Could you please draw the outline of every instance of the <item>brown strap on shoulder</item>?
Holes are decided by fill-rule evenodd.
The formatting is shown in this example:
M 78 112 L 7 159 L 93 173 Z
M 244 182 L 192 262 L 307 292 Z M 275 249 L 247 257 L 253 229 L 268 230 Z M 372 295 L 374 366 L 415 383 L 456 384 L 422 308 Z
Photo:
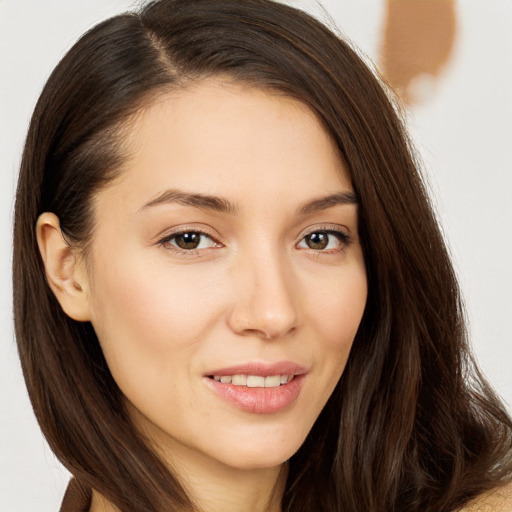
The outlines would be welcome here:
M 79 483 L 77 479 L 72 478 L 69 483 L 64 496 L 59 512 L 88 512 L 91 505 L 92 495 L 92 491 Z

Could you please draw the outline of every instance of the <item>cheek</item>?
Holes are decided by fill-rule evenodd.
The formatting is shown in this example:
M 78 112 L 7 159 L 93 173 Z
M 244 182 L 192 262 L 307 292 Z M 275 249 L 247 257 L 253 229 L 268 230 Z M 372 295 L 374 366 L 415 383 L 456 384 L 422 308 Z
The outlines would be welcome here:
M 200 350 L 200 342 L 218 319 L 220 306 L 213 299 L 213 295 L 207 292 L 208 286 L 215 286 L 215 283 L 206 284 L 202 272 L 166 271 L 150 262 L 126 256 L 118 257 L 119 264 L 111 265 L 107 262 L 97 265 L 94 272 L 94 287 L 92 295 L 93 324 L 112 374 L 121 387 L 121 380 L 128 382 L 144 379 L 148 385 L 153 381 L 157 384 L 158 376 L 187 372 L 188 367 L 185 363 L 190 361 L 195 353 Z
M 314 325 L 317 332 L 321 333 L 321 337 L 329 350 L 346 352 L 350 348 L 357 331 L 366 305 L 367 295 L 367 282 L 364 265 L 360 263 L 346 268 L 340 268 L 338 275 L 324 281 L 324 287 L 316 293 L 310 295 L 306 309 L 309 313 L 311 321 Z
M 316 293 L 304 294 L 308 298 L 303 309 L 308 312 L 307 322 L 311 328 L 310 335 L 317 343 L 309 348 L 315 352 L 321 363 L 318 368 L 311 400 L 316 401 L 323 407 L 332 392 L 343 372 L 366 305 L 367 295 L 367 282 L 365 268 L 361 255 L 353 263 L 339 268 L 337 272 L 331 273 L 331 278 L 319 280 L 324 285 L 320 288 L 315 287 Z

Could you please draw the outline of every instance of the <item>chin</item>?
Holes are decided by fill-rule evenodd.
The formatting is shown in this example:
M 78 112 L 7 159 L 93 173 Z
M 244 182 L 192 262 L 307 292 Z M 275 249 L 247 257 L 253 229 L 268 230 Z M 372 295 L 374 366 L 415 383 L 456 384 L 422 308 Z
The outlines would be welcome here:
M 276 428 L 275 433 L 269 433 L 263 436 L 252 436 L 245 440 L 236 440 L 232 438 L 213 456 L 228 466 L 242 470 L 249 470 L 269 468 L 280 466 L 286 462 L 299 450 L 305 439 L 307 433 L 298 435 L 296 434 L 285 433 L 285 435 Z
M 279 467 L 288 461 L 295 452 L 296 451 L 289 451 L 285 456 L 284 452 L 278 453 L 269 452 L 265 453 L 260 452 L 256 453 L 244 453 L 234 457 L 223 460 L 224 465 L 242 471 L 247 471 L 260 470 Z

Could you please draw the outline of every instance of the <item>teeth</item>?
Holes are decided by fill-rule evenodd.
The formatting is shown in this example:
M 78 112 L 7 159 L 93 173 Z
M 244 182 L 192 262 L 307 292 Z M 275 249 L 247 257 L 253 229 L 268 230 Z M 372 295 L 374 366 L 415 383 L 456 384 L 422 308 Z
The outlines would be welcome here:
M 255 387 L 265 387 L 265 378 L 261 376 L 260 376 L 251 375 L 247 376 L 247 386 L 252 388 Z
M 233 375 L 232 378 L 232 384 L 238 386 L 246 386 L 247 384 L 247 376 L 245 375 Z
M 274 376 L 269 376 L 265 378 L 264 383 L 264 387 L 276 387 L 280 386 L 281 382 L 281 377 L 278 375 Z
M 250 388 L 260 387 L 261 388 L 265 387 L 266 388 L 277 387 L 288 383 L 293 379 L 294 375 L 276 375 L 264 377 L 265 376 L 251 375 L 246 375 L 220 376 L 216 375 L 212 378 L 218 382 L 225 384 L 231 384 L 237 386 L 246 386 Z

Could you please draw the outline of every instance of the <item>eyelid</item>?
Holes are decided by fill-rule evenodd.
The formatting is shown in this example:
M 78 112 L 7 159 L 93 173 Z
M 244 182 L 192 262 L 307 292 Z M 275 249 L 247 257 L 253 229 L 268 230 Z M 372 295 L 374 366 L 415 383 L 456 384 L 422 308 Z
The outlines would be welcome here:
M 191 232 L 198 233 L 205 235 L 211 238 L 217 243 L 220 243 L 217 238 L 218 238 L 214 231 L 209 229 L 208 227 L 200 226 L 192 224 L 186 224 L 167 229 L 165 230 L 155 237 L 153 243 L 158 243 L 165 239 L 185 233 Z
M 312 226 L 303 231 L 299 237 L 299 241 L 310 234 L 318 232 L 325 232 L 338 233 L 347 239 L 351 239 L 351 234 L 349 229 L 345 226 L 337 224 L 320 224 L 318 225 Z

